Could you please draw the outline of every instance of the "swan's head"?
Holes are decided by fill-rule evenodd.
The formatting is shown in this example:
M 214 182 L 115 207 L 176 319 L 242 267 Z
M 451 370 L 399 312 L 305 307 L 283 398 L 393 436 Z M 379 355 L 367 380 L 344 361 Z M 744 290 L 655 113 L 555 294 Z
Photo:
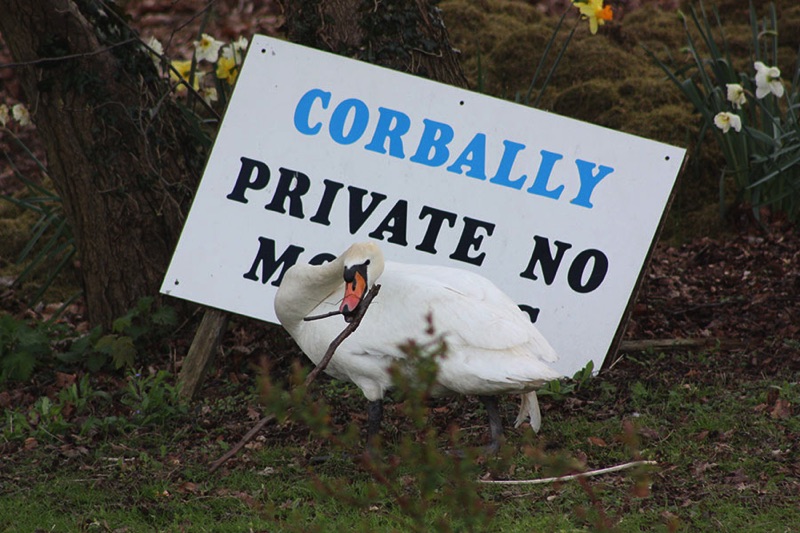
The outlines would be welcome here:
M 384 270 L 384 260 L 382 252 L 377 244 L 373 242 L 354 243 L 342 256 L 344 265 L 343 270 L 343 279 L 345 283 L 345 293 L 340 308 L 342 314 L 347 322 L 352 321 L 358 307 L 367 293 L 373 286 Z

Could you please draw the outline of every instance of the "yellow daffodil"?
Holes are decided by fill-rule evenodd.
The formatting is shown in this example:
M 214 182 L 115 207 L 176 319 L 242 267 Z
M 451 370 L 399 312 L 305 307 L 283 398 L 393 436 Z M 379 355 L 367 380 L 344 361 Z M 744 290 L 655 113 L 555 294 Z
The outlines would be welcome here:
M 237 77 L 239 69 L 236 61 L 234 57 L 220 57 L 217 63 L 216 74 L 217 78 L 226 80 L 231 85 L 233 85 Z
M 742 124 L 741 119 L 738 115 L 728 112 L 719 112 L 714 118 L 714 123 L 723 133 L 727 133 L 732 128 L 737 132 L 741 132 Z
M 195 51 L 197 60 L 200 61 L 205 60 L 212 63 L 216 62 L 218 58 L 220 49 L 224 43 L 215 39 L 211 36 L 204 33 L 199 41 L 194 41 Z
M 608 5 L 603 7 L 603 0 L 572 0 L 573 4 L 578 8 L 582 16 L 589 20 L 590 30 L 591 34 L 596 34 L 598 30 L 599 25 L 603 25 L 607 21 L 612 20 L 613 16 L 612 6 Z
M 10 119 L 9 110 L 6 104 L 0 104 L 0 127 L 5 127 Z
M 26 126 L 31 123 L 29 111 L 27 109 L 23 104 L 19 103 L 13 106 L 11 111 L 14 119 L 22 126 Z
M 170 71 L 170 77 L 172 81 L 177 83 L 183 81 L 177 86 L 176 91 L 181 94 L 186 92 L 186 84 L 188 83 L 192 68 L 192 61 L 175 60 L 171 62 L 172 69 Z M 199 82 L 204 73 L 196 71 L 194 74 L 194 78 L 192 86 L 195 90 L 199 90 Z

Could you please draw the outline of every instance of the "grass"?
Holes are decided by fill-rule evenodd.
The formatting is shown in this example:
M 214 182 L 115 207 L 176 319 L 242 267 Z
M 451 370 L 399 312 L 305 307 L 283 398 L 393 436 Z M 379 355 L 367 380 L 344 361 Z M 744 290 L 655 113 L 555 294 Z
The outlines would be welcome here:
M 230 399 L 210 400 L 194 414 L 178 415 L 163 424 L 100 437 L 63 436 L 26 451 L 20 445 L 0 466 L 0 531 L 462 531 L 733 531 L 788 531 L 799 522 L 800 465 L 797 461 L 800 422 L 788 406 L 800 404 L 798 376 L 754 377 L 712 369 L 718 354 L 646 355 L 587 383 L 579 392 L 558 401 L 546 399 L 543 430 L 537 437 L 524 430 L 509 430 L 507 442 L 499 458 L 459 458 L 447 452 L 454 446 L 480 446 L 485 436 L 483 414 L 472 399 L 438 403 L 428 412 L 436 433 L 419 432 L 401 406 L 387 406 L 386 442 L 377 464 L 363 463 L 341 452 L 361 452 L 361 444 L 352 442 L 340 450 L 296 421 L 269 427 L 230 463 L 212 475 L 207 465 L 227 450 L 252 423 L 243 414 L 253 395 L 243 391 L 237 402 Z M 591 470 L 640 458 L 656 460 L 659 466 L 650 472 L 632 470 L 576 482 L 545 485 L 485 485 L 474 482 L 487 473 L 497 478 L 530 479 L 564 472 L 565 465 L 578 463 Z M 329 402 L 332 434 L 342 440 L 365 405 L 355 389 L 330 381 L 321 383 L 315 396 Z M 310 457 L 333 451 L 330 460 L 315 464 Z M 445 428 L 454 423 L 462 425 L 455 439 Z M 516 407 L 510 400 L 504 404 L 508 420 Z

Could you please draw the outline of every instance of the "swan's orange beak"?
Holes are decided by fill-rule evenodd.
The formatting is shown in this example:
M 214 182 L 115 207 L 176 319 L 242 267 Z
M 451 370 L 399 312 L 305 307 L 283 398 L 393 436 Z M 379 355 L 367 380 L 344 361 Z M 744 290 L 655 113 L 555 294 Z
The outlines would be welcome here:
M 340 311 L 344 316 L 347 322 L 351 321 L 358 306 L 361 302 L 367 291 L 366 268 L 358 268 L 364 265 L 360 265 L 345 272 L 345 293 L 340 306 Z

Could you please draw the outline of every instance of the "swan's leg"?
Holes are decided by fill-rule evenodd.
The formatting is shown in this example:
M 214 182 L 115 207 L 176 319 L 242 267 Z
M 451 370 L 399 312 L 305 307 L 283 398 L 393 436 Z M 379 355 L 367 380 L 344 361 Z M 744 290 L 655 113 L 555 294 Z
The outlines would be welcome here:
M 383 401 L 381 399 L 369 402 L 367 412 L 368 416 L 367 429 L 367 441 L 368 445 L 372 442 L 373 438 L 379 434 L 383 416 Z
M 373 447 L 373 440 L 380 432 L 383 414 L 383 400 L 377 400 L 368 402 L 367 412 L 368 416 L 367 425 L 367 435 L 366 452 L 371 455 L 377 451 Z M 315 464 L 322 463 L 330 459 L 330 454 L 325 456 L 313 457 L 310 463 Z
M 497 396 L 481 396 L 480 398 L 488 414 L 491 442 L 486 451 L 489 454 L 494 454 L 498 452 L 500 447 L 500 443 L 503 436 L 503 425 L 498 406 Z

